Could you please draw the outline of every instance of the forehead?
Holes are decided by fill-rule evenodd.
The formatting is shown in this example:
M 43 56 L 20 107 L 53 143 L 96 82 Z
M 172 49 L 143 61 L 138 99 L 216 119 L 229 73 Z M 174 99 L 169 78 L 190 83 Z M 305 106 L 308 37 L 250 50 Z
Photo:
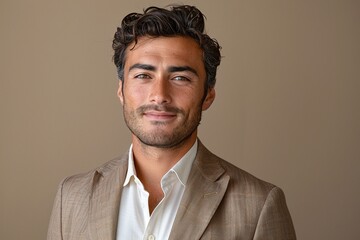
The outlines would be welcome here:
M 203 51 L 197 42 L 191 38 L 187 37 L 178 36 L 174 37 L 143 37 L 139 38 L 137 43 L 129 46 L 126 51 L 125 66 L 125 71 L 128 66 L 137 63 L 148 63 L 156 65 L 187 65 L 198 68 L 204 68 L 203 57 Z

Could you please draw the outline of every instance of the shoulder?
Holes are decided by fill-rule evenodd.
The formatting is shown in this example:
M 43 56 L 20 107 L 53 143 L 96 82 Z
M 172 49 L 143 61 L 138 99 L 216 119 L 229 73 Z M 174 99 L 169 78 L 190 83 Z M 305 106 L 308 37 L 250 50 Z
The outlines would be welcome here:
M 199 149 L 198 164 L 200 168 L 205 169 L 203 174 L 208 175 L 215 171 L 221 172 L 221 176 L 218 172 L 218 174 L 220 177 L 229 176 L 229 181 L 228 190 L 236 192 L 239 194 L 250 195 L 254 195 L 266 197 L 276 186 L 257 177 L 246 171 L 219 157 L 212 153 L 205 147 L 200 143 L 199 145 Z M 209 172 L 208 169 L 213 169 Z
M 208 232 L 212 234 L 219 233 L 219 236 L 225 234 L 221 229 L 227 229 L 228 233 L 230 230 L 240 238 L 244 236 L 256 239 L 296 239 L 295 233 L 290 214 L 287 207 L 285 197 L 283 191 L 278 187 L 270 183 L 260 179 L 212 153 L 203 146 L 199 146 L 199 152 L 196 163 L 200 173 L 205 176 L 213 176 L 215 171 L 217 178 L 211 178 L 216 182 L 226 179 L 228 183 L 220 204 L 208 228 Z M 229 227 L 226 222 L 241 224 L 233 224 Z
M 221 166 L 225 169 L 226 174 L 229 175 L 231 180 L 230 183 L 240 187 L 240 184 L 243 190 L 248 192 L 259 191 L 269 192 L 276 186 L 273 184 L 263 180 L 240 168 L 223 159 L 219 158 L 219 162 Z
M 223 179 L 227 179 L 228 183 L 226 187 L 226 191 L 223 200 L 222 206 L 227 206 L 229 211 L 232 209 L 239 207 L 243 209 L 250 209 L 257 210 L 252 212 L 252 218 L 257 220 L 263 208 L 281 209 L 287 212 L 285 197 L 283 191 L 278 187 L 273 184 L 263 180 L 255 176 L 225 160 L 213 154 L 203 146 L 199 146 L 199 155 L 197 161 L 198 168 L 199 168 L 202 175 L 211 176 L 215 171 L 217 177 L 215 182 L 220 181 Z
M 59 184 L 59 189 L 63 194 L 72 192 L 77 194 L 75 195 L 85 195 L 89 194 L 94 186 L 100 179 L 105 178 L 109 178 L 116 173 L 118 173 L 122 168 L 126 169 L 127 165 L 128 153 L 126 153 L 109 161 L 96 168 L 87 172 L 74 175 L 67 177 L 61 181 L 60 186 Z

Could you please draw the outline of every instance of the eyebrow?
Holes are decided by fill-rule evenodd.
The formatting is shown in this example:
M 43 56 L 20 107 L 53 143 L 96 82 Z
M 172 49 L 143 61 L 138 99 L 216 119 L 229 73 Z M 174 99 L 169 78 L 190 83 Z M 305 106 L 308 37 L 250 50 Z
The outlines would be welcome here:
M 198 76 L 198 74 L 196 70 L 188 66 L 170 66 L 168 69 L 168 71 L 172 73 L 175 72 L 182 72 L 187 71 L 191 72 L 197 76 Z
M 154 71 L 156 70 L 155 66 L 154 66 L 147 64 L 142 64 L 138 63 L 133 65 L 129 68 L 129 72 L 130 71 L 134 69 L 141 69 L 145 70 Z
M 187 71 L 191 72 L 197 76 L 199 76 L 198 75 L 197 71 L 193 68 L 189 66 L 171 66 L 167 68 L 167 71 L 171 73 L 178 72 L 182 72 Z M 139 69 L 151 71 L 156 71 L 156 67 L 152 65 L 148 64 L 145 64 L 137 63 L 133 65 L 129 68 L 129 72 L 130 71 L 134 69 Z

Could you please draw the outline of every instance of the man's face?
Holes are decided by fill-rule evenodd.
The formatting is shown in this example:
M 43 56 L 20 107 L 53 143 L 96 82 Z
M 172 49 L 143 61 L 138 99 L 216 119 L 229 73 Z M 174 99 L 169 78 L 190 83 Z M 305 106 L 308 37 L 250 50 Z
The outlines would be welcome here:
M 203 60 L 203 52 L 197 43 L 192 38 L 178 37 L 160 37 L 154 38 L 142 37 L 138 41 L 135 47 L 129 46 L 126 53 L 126 58 L 124 70 L 124 83 L 119 83 L 118 95 L 123 105 L 124 118 L 127 125 L 133 134 L 133 137 L 139 140 L 144 144 L 151 146 L 166 148 L 176 147 L 191 139 L 195 139 L 197 135 L 197 127 L 200 123 L 202 111 L 208 109 L 213 101 L 215 96 L 215 89 L 210 89 L 204 101 L 204 87 L 206 76 Z

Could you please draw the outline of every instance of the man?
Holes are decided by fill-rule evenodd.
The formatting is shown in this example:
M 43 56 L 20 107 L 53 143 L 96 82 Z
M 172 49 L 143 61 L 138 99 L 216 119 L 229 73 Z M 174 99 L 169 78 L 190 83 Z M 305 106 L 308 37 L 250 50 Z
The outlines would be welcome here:
M 287 208 L 283 192 L 275 186 L 260 180 L 214 155 L 205 148 L 197 137 L 197 128 L 200 122 L 202 112 L 210 107 L 215 97 L 215 82 L 216 70 L 220 62 L 220 48 L 217 42 L 204 33 L 204 17 L 197 8 L 185 5 L 163 9 L 152 7 L 145 10 L 143 14 L 132 13 L 124 18 L 113 39 L 114 61 L 118 71 L 119 81 L 118 96 L 123 107 L 124 119 L 132 134 L 132 144 L 128 153 L 107 163 L 93 171 L 67 178 L 60 185 L 55 202 L 48 233 L 48 239 L 228 239 L 296 239 L 292 221 Z

